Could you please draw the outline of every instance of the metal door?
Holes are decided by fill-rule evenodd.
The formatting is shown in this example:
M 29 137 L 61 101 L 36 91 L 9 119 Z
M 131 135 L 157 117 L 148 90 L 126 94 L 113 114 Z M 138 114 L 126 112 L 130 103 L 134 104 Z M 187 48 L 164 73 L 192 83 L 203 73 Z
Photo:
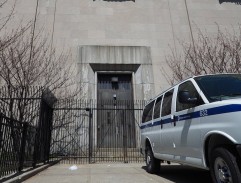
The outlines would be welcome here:
M 129 109 L 133 108 L 133 96 L 132 89 L 131 74 L 99 74 L 98 77 L 98 105 L 97 103 L 98 109 L 97 124 L 98 128 L 97 130 L 98 142 L 98 146 L 103 148 L 120 148 L 125 146 L 134 147 L 135 145 L 135 127 L 134 120 L 132 120 L 131 113 L 133 114 L 133 111 L 128 111 L 128 107 Z M 127 141 L 127 138 L 132 140 Z

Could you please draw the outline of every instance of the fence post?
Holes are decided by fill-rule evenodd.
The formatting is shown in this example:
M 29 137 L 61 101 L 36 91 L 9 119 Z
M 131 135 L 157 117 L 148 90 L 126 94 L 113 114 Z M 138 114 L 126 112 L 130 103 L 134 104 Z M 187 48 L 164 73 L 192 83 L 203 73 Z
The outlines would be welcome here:
M 123 112 L 122 119 L 123 117 L 123 149 L 124 159 L 124 163 L 128 163 L 127 156 L 127 136 L 126 121 L 126 110 L 122 110 Z
M 2 138 L 3 132 L 2 134 L 2 129 L 3 117 L 1 112 L 0 115 L 0 149 L 2 146 Z
M 89 113 L 89 164 L 93 163 L 92 162 L 93 148 L 92 144 L 93 140 L 93 136 L 91 135 L 93 135 L 92 130 L 92 109 L 90 108 L 86 108 L 86 111 L 90 112 Z
M 25 151 L 26 141 L 27 133 L 28 125 L 27 123 L 23 123 L 23 128 L 21 142 L 20 150 L 19 161 L 19 166 L 18 171 L 21 171 L 23 168 L 25 156 Z
M 40 105 L 40 109 L 38 123 L 36 129 L 35 137 L 34 146 L 33 160 L 32 167 L 35 168 L 37 163 L 39 160 L 39 154 L 41 150 L 41 144 L 40 146 L 41 140 L 41 134 L 40 130 L 42 129 L 43 111 L 43 95 L 41 98 Z
M 47 144 L 48 146 L 46 154 L 47 158 L 47 162 L 49 163 L 50 155 L 51 139 L 51 137 L 53 125 L 53 109 L 51 108 L 49 108 L 49 112 L 51 113 L 48 113 L 48 134 L 47 134 L 48 136 L 47 141 L 48 139 L 48 144 Z

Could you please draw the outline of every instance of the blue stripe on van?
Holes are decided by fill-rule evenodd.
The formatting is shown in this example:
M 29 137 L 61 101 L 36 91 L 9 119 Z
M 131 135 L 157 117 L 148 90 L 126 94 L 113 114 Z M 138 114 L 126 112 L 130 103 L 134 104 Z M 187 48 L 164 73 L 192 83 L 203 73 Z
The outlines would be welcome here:
M 237 104 L 233 104 L 229 105 L 223 106 L 207 109 L 202 110 L 190 113 L 177 116 L 175 116 L 175 120 L 176 122 L 186 120 L 198 118 L 202 117 L 215 115 L 227 113 L 236 112 L 241 111 L 241 105 Z M 163 124 L 167 124 L 172 122 L 171 118 L 168 118 L 166 119 L 147 124 L 142 124 L 140 128 L 142 129 L 150 127 L 157 126 Z

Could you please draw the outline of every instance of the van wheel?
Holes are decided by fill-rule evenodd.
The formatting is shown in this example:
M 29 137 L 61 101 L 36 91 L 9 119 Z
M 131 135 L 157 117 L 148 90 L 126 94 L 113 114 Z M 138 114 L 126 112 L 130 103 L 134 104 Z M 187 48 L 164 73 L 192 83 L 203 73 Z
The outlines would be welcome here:
M 231 152 L 224 148 L 217 148 L 212 151 L 210 159 L 210 165 L 211 175 L 214 183 L 240 183 L 241 181 L 241 176 L 239 168 L 237 162 L 236 158 Z
M 160 160 L 156 159 L 154 156 L 150 146 L 148 146 L 146 152 L 146 158 L 147 172 L 152 174 L 157 173 L 160 171 Z

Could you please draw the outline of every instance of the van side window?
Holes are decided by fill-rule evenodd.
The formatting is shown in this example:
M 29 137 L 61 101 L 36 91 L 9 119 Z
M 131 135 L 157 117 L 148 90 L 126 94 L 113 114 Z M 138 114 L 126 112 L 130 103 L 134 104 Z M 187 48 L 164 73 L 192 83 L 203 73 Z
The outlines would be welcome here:
M 142 121 L 142 123 L 148 122 L 148 121 L 152 120 L 152 115 L 154 104 L 155 101 L 152 101 L 152 102 L 148 104 L 145 108 L 143 112 Z
M 178 89 L 178 94 L 180 90 L 181 91 L 187 90 L 188 91 L 189 91 L 191 97 L 199 99 L 198 100 L 197 102 L 193 104 L 193 103 L 188 104 L 180 103 L 177 99 L 176 104 L 176 111 L 179 111 L 195 107 L 199 105 L 205 104 L 204 103 L 201 97 L 198 93 L 196 89 L 191 81 L 188 81 L 180 85 Z
M 160 109 L 162 98 L 162 96 L 161 96 L 157 98 L 154 109 L 154 114 L 153 118 L 155 119 L 160 117 Z
M 168 93 L 165 93 L 162 106 L 162 116 L 165 116 L 171 114 L 171 112 L 172 98 L 174 89 L 171 89 L 173 90 L 166 92 Z

